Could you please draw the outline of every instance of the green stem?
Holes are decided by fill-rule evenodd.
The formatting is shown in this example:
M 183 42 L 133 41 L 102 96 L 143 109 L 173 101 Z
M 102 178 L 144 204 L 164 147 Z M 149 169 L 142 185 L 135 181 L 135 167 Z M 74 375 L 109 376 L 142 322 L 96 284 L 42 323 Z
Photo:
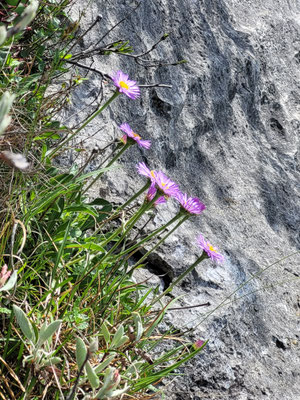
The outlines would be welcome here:
M 106 108 L 110 105 L 113 100 L 117 98 L 120 94 L 120 92 L 116 91 L 108 101 L 101 107 L 95 112 L 77 129 L 75 131 L 72 135 L 67 138 L 54 150 L 53 150 L 49 156 L 52 157 L 65 145 L 76 135 L 83 129 L 99 114 Z
M 94 233 L 95 234 L 97 234 L 102 228 L 106 223 L 112 220 L 119 215 L 120 211 L 122 210 L 131 203 L 145 191 L 150 187 L 151 182 L 150 181 L 136 193 L 126 202 L 121 206 L 109 217 L 101 223 L 99 227 Z
M 157 193 L 152 200 L 148 203 L 144 203 L 133 217 L 127 222 L 126 226 L 126 230 L 121 236 L 115 245 L 101 258 L 99 262 L 95 265 L 77 282 L 76 282 L 74 286 L 80 284 L 81 281 L 85 279 L 88 275 L 100 265 L 102 264 L 105 259 L 112 254 L 124 239 L 133 227 L 138 220 L 144 213 L 145 212 L 152 207 L 155 202 L 160 196 L 161 195 L 158 191 Z M 114 238 L 121 232 L 123 228 L 119 227 L 104 243 L 100 243 L 103 247 Z
M 162 231 L 166 229 L 168 226 L 172 224 L 182 216 L 183 215 L 179 213 L 169 221 L 161 227 L 157 229 L 150 234 L 145 238 L 136 244 L 127 249 L 118 255 L 121 256 L 122 256 L 131 252 L 137 248 L 142 246 L 143 244 L 151 239 Z
M 154 299 L 152 300 L 151 304 L 155 304 L 158 301 L 164 296 L 168 293 L 171 292 L 176 285 L 185 278 L 185 276 L 189 274 L 192 270 L 194 270 L 197 265 L 205 259 L 208 258 L 207 253 L 204 251 L 203 251 L 201 256 L 185 271 L 166 289 L 163 293 Z
M 151 183 L 150 179 L 145 186 L 144 186 L 128 200 L 116 210 L 115 214 L 124 209 L 125 208 L 137 198 L 150 187 Z
M 126 225 L 126 226 L 136 222 L 139 217 L 143 214 L 145 207 L 148 204 L 143 203 L 141 207 L 139 209 L 129 220 Z M 101 242 L 101 246 L 103 247 L 105 246 L 117 236 L 122 232 L 123 227 L 121 226 L 107 239 L 103 242 Z
M 107 168 L 111 166 L 127 149 L 132 145 L 128 143 L 127 144 L 123 146 L 121 150 L 115 155 L 105 168 Z M 82 193 L 83 194 L 84 194 L 89 190 L 91 186 L 93 186 L 96 181 L 102 176 L 104 172 L 102 170 L 92 181 Z
M 190 215 L 185 215 L 177 224 L 174 228 L 169 231 L 156 245 L 151 249 L 134 265 L 129 272 L 130 273 L 142 263 L 151 253 L 152 252 L 164 242 L 178 227 L 190 217 Z
M 128 234 L 131 230 L 135 224 L 147 210 L 151 208 L 160 195 L 158 192 L 151 202 L 147 203 L 144 203 L 133 217 L 127 222 L 125 231 L 121 236 L 117 243 L 113 246 L 105 256 L 105 258 L 109 255 L 115 250 Z M 117 231 L 122 230 L 122 227 L 117 230 Z M 114 233 L 114 237 L 117 236 Z

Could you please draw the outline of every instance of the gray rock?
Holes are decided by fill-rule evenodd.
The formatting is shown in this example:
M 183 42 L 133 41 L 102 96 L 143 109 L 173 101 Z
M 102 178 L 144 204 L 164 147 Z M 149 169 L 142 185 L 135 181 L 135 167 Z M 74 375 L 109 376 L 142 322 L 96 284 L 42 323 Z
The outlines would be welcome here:
M 191 195 L 200 197 L 208 208 L 200 217 L 192 219 L 161 248 L 152 266 L 159 265 L 159 258 L 167 265 L 171 274 L 178 275 L 201 253 L 194 241 L 200 231 L 226 256 L 225 264 L 215 266 L 207 259 L 174 291 L 174 295 L 185 294 L 178 304 L 185 306 L 210 302 L 211 306 L 203 311 L 202 307 L 168 313 L 169 322 L 179 329 L 196 327 L 192 338 L 209 338 L 209 344 L 200 355 L 181 371 L 185 373 L 165 388 L 169 399 L 274 400 L 300 400 L 299 339 L 300 292 L 299 285 L 299 253 L 280 261 L 299 249 L 299 218 L 300 212 L 299 171 L 300 93 L 299 87 L 300 45 L 300 3 L 294 0 L 156 0 L 144 0 L 136 11 L 105 38 L 103 44 L 119 39 L 129 39 L 137 54 L 151 47 L 165 32 L 171 35 L 145 58 L 166 63 L 184 59 L 189 62 L 178 66 L 142 67 L 129 57 L 112 55 L 93 57 L 93 67 L 107 73 L 120 68 L 141 83 L 159 82 L 172 85 L 172 89 L 154 88 L 143 89 L 141 99 L 134 101 L 122 96 L 86 129 L 81 137 L 82 145 L 90 150 L 122 135 L 117 125 L 126 121 L 146 139 L 151 138 L 153 144 L 149 152 L 133 147 L 121 160 L 122 168 L 109 173 L 107 179 L 92 193 L 110 196 L 112 200 L 125 199 L 144 183 L 136 174 L 135 163 L 145 160 L 153 169 L 161 168 Z M 87 7 L 81 26 L 82 31 L 101 13 L 102 20 L 81 43 L 82 49 L 94 43 L 135 5 L 128 1 L 98 1 Z M 70 126 L 83 117 L 84 112 L 73 114 L 90 103 L 101 82 L 100 75 L 90 73 L 88 81 L 77 90 L 73 99 L 74 108 L 66 113 Z M 160 207 L 153 226 L 158 226 L 175 214 L 175 204 Z M 72 9 L 73 19 L 86 4 L 80 1 Z M 104 99 L 112 93 L 111 84 L 104 84 Z M 271 267 L 254 279 L 250 278 L 271 263 Z M 248 283 L 238 290 L 239 286 L 249 279 Z

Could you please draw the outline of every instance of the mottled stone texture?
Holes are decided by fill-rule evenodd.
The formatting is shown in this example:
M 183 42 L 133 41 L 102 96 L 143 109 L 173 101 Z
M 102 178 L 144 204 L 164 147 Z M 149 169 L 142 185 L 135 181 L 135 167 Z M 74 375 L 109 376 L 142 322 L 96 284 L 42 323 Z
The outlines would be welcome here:
M 150 151 L 131 148 L 122 161 L 122 169 L 109 173 L 107 181 L 94 191 L 110 195 L 112 199 L 126 198 L 144 182 L 135 174 L 136 161 L 145 161 L 153 168 L 162 168 L 190 194 L 200 197 L 207 207 L 204 214 L 188 223 L 170 239 L 151 262 L 152 271 L 169 269 L 169 276 L 179 275 L 200 253 L 195 244 L 196 233 L 201 232 L 227 257 L 224 265 L 214 266 L 208 259 L 174 292 L 185 296 L 177 303 L 183 306 L 211 302 L 211 307 L 169 312 L 169 321 L 178 328 L 198 325 L 193 338 L 210 338 L 207 348 L 184 369 L 185 375 L 177 378 L 167 389 L 169 399 L 274 400 L 300 400 L 299 342 L 300 292 L 299 286 L 300 256 L 296 255 L 275 264 L 250 282 L 210 315 L 205 313 L 213 310 L 244 282 L 263 268 L 299 250 L 299 144 L 300 122 L 300 3 L 296 0 L 143 0 L 136 11 L 105 38 L 103 44 L 120 38 L 130 40 L 136 54 L 145 51 L 167 31 L 171 35 L 146 58 L 171 62 L 186 58 L 189 62 L 181 65 L 144 68 L 125 56 L 94 57 L 94 67 L 107 73 L 120 68 L 141 83 L 172 83 L 173 89 L 143 89 L 141 99 L 134 101 L 122 96 L 84 132 L 86 148 L 122 136 L 117 125 L 126 121 L 146 139 L 151 138 L 153 145 Z M 82 49 L 94 43 L 135 5 L 133 1 L 97 1 L 88 8 L 81 24 L 82 31 L 100 13 L 103 18 L 90 35 L 81 42 Z M 74 97 L 74 105 L 83 108 L 98 90 L 99 76 L 90 73 L 90 80 L 81 86 Z M 158 226 L 175 213 L 175 204 L 160 207 L 153 225 Z M 73 18 L 86 4 L 80 0 L 72 10 Z M 110 83 L 105 88 L 104 97 L 109 96 L 112 90 Z M 91 139 L 92 133 L 101 130 Z

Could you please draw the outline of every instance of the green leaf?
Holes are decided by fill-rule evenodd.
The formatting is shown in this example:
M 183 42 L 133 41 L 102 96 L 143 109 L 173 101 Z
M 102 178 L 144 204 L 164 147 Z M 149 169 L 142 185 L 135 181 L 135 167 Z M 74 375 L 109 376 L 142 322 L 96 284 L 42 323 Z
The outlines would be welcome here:
M 7 4 L 11 5 L 12 6 L 17 6 L 19 4 L 20 0 L 6 0 Z
M 33 329 L 29 320 L 26 315 L 23 311 L 22 309 L 15 305 L 13 305 L 14 314 L 15 314 L 17 321 L 23 333 L 26 337 L 28 340 L 33 341 L 34 337 L 34 334 Z
M 3 291 L 8 291 L 14 287 L 17 281 L 17 271 L 14 271 L 7 282 L 0 288 L 0 292 Z
M 72 54 L 67 54 L 64 56 L 61 57 L 66 60 L 67 60 L 72 58 Z
M 3 313 L 9 315 L 11 314 L 11 310 L 8 309 L 3 307 L 0 307 L 0 314 Z
M 104 199 L 100 198 L 97 198 L 92 201 L 93 202 L 88 203 L 88 205 L 99 206 L 111 206 L 111 203 L 108 201 Z
M 56 364 L 62 361 L 63 360 L 59 357 L 52 357 L 47 360 L 43 361 L 43 366 L 55 365 Z
M 81 338 L 77 338 L 76 341 L 76 360 L 79 371 L 83 364 L 86 359 L 87 353 L 87 349 L 82 339 Z
M 95 373 L 98 374 L 104 370 L 111 362 L 115 357 L 116 355 L 116 353 L 110 353 L 112 354 L 101 363 L 97 365 L 94 369 Z
M 74 206 L 66 207 L 64 210 L 64 212 L 81 212 L 89 214 L 93 216 L 97 217 L 98 213 L 91 207 L 86 206 L 82 205 L 77 205 L 79 206 Z
M 124 329 L 123 325 L 120 325 L 117 331 L 114 336 L 110 347 L 116 347 L 114 346 L 118 347 L 118 344 L 122 337 L 123 337 L 124 333 Z
M 40 332 L 38 343 L 38 346 L 40 346 L 46 341 L 51 338 L 54 333 L 58 330 L 62 322 L 62 320 L 58 320 L 49 324 L 46 329 Z
M 99 387 L 100 382 L 99 379 L 94 370 L 89 362 L 87 362 L 85 366 L 86 374 L 87 372 L 88 379 L 92 387 L 95 389 L 98 387 Z
M 101 328 L 101 332 L 104 337 L 105 341 L 107 346 L 109 346 L 110 342 L 110 334 L 107 327 L 105 322 L 104 321 Z
M 143 334 L 143 327 L 140 315 L 136 312 L 132 313 L 132 314 L 136 330 L 136 341 L 139 341 Z
M 56 139 L 60 139 L 60 137 L 57 133 L 53 132 L 44 132 L 46 133 L 41 134 L 43 135 L 37 136 L 33 139 L 34 141 L 47 139 L 47 138 L 55 140 Z
M 129 340 L 128 336 L 125 335 L 123 336 L 122 337 L 115 346 L 116 348 L 117 346 L 117 348 L 122 346 L 124 344 L 129 341 Z
M 65 246 L 66 249 L 75 248 L 85 249 L 89 250 L 93 250 L 101 253 L 105 253 L 105 249 L 101 246 L 97 244 L 93 243 L 88 243 L 84 244 L 69 244 Z

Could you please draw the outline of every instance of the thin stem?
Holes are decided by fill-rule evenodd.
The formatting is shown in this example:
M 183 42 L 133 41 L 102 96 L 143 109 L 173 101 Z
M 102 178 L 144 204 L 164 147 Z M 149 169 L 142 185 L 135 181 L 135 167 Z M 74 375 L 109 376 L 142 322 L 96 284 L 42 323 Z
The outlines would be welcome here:
M 120 95 L 120 92 L 116 91 L 108 101 L 94 113 L 78 128 L 77 128 L 75 132 L 67 138 L 54 150 L 52 152 L 49 156 L 52 157 L 65 145 L 76 135 L 83 129 L 99 114 L 106 108 L 110 105 L 110 103 Z
M 121 256 L 122 256 L 131 252 L 137 248 L 142 246 L 145 243 L 151 239 L 155 236 L 159 234 L 161 231 L 165 230 L 168 226 L 172 224 L 182 216 L 183 215 L 179 213 L 169 221 L 161 227 L 157 229 L 150 234 L 145 238 L 136 244 L 127 249 L 118 255 Z
M 253 275 L 240 285 L 220 303 L 212 310 L 208 313 L 205 316 L 205 317 L 201 319 L 201 321 L 192 328 L 186 330 L 186 331 L 183 332 L 186 333 L 193 330 L 201 324 L 211 315 L 225 304 L 231 297 L 245 286 L 250 282 L 256 278 L 261 275 L 267 270 L 278 263 L 279 263 L 292 256 L 296 255 L 300 251 L 297 251 L 284 257 L 272 263 L 266 267 L 261 269 L 257 273 Z M 193 322 L 195 321 L 190 321 Z
M 151 249 L 134 265 L 129 272 L 130 273 L 136 268 L 158 247 L 175 231 L 178 227 L 190 217 L 190 215 L 185 215 L 182 220 L 178 222 L 176 226 L 165 235 L 155 246 Z
M 121 236 L 115 245 L 103 256 L 99 262 L 95 265 L 87 272 L 84 275 L 81 279 L 74 284 L 74 287 L 79 284 L 94 270 L 102 264 L 105 259 L 113 253 L 133 227 L 138 220 L 147 210 L 151 208 L 160 195 L 159 191 L 154 197 L 153 200 L 148 203 L 142 205 L 135 215 L 128 221 L 126 225 L 127 229 L 126 230 Z M 120 227 L 103 243 L 100 245 L 104 246 L 115 237 L 122 231 L 122 227 Z
M 96 230 L 94 234 L 97 234 L 107 222 L 111 221 L 117 217 L 123 209 L 131 203 L 145 191 L 148 189 L 151 183 L 150 181 L 136 193 L 126 202 L 115 211 L 112 215 L 102 222 L 97 230 Z
M 154 231 L 152 233 L 135 245 L 120 253 L 118 258 L 116 264 L 117 269 L 121 268 L 129 258 L 133 256 L 142 246 L 146 241 L 148 241 L 165 229 L 170 225 L 176 221 L 176 220 L 182 215 L 178 214 L 176 216 L 171 219 L 171 220 L 161 227 Z M 123 259 L 121 263 L 117 264 L 122 256 L 129 254 L 127 257 Z
M 115 92 L 109 100 L 93 114 L 92 114 L 90 118 L 86 121 L 75 131 L 74 135 L 78 133 L 83 129 L 99 114 L 108 106 L 110 105 L 110 103 L 120 95 L 120 92 L 116 90 Z M 69 139 L 70 141 L 70 138 Z
M 82 373 L 84 369 L 84 368 L 88 361 L 90 357 L 90 352 L 88 348 L 86 356 L 79 370 L 75 380 L 74 385 L 70 394 L 66 400 L 73 400 L 76 392 L 77 387 L 79 383 L 80 376 Z
M 146 204 L 144 202 L 142 205 L 136 213 L 131 217 L 127 223 L 129 225 L 131 225 L 133 221 L 134 224 L 138 218 L 136 217 L 142 214 L 144 209 L 145 209 Z M 113 240 L 118 234 L 122 232 L 122 226 L 121 226 L 107 239 L 103 242 L 101 244 L 102 247 L 106 246 L 109 242 Z
M 118 213 L 125 208 L 130 204 L 144 192 L 149 188 L 151 183 L 149 179 L 149 181 L 143 187 L 128 200 L 122 205 L 117 209 L 115 213 Z
M 117 153 L 107 165 L 105 168 L 109 168 L 131 145 L 132 144 L 128 143 L 127 144 L 123 146 L 121 150 Z M 101 171 L 92 181 L 82 193 L 83 194 L 85 194 L 96 182 L 99 178 L 103 175 L 104 171 Z
M 185 271 L 167 288 L 164 292 L 154 299 L 152 300 L 151 304 L 155 304 L 158 301 L 164 296 L 168 293 L 171 292 L 176 285 L 185 278 L 185 276 L 189 274 L 191 271 L 195 269 L 197 265 L 205 259 L 208 258 L 207 253 L 204 251 L 203 251 L 201 256 Z

